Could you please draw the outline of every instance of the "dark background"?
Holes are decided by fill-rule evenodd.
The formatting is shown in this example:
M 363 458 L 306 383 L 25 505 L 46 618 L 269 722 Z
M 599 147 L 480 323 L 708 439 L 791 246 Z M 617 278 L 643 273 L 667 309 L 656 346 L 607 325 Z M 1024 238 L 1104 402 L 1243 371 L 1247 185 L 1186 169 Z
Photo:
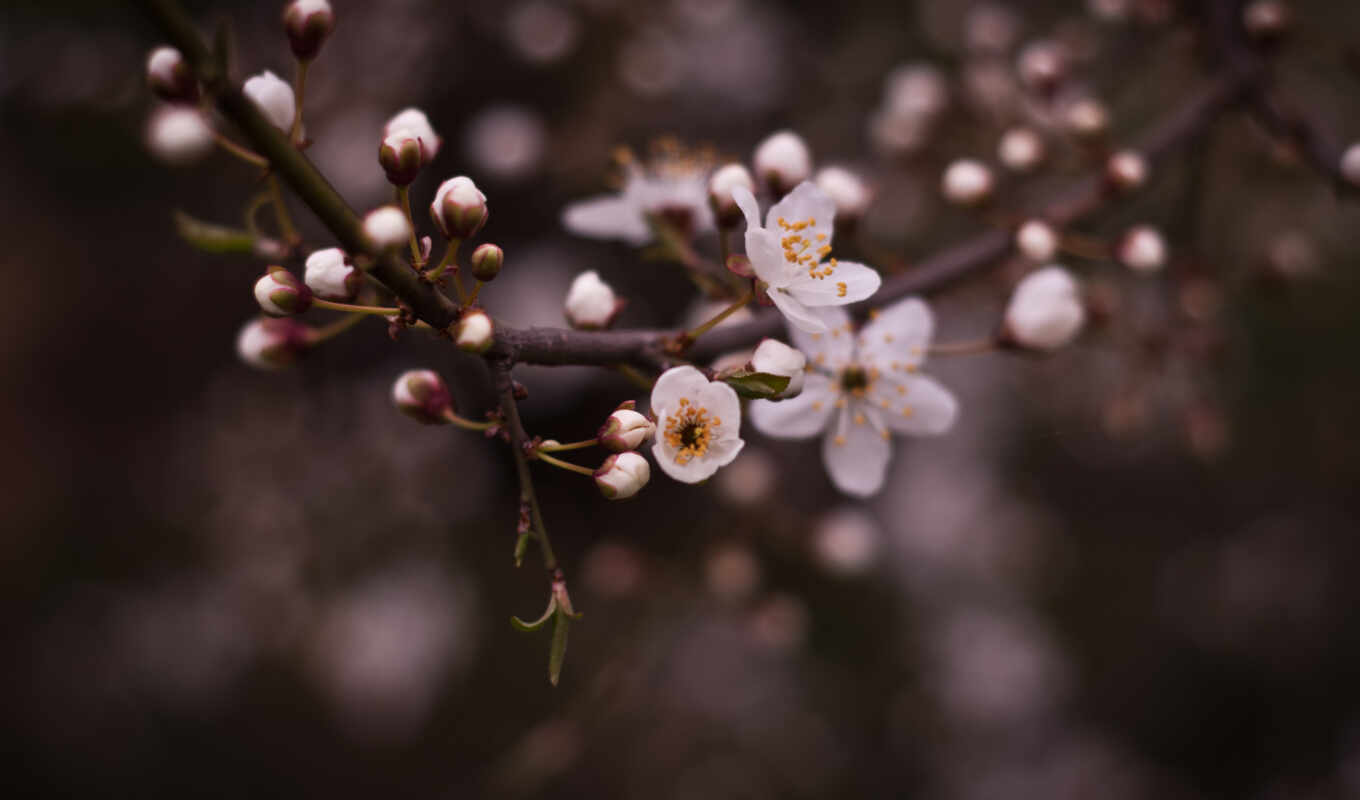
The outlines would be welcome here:
M 1157 173 L 1148 192 L 1080 228 L 1109 238 L 1136 220 L 1163 225 L 1177 254 L 1174 269 L 1148 279 L 1101 260 L 1068 263 L 1119 304 L 1113 319 L 1049 359 L 991 355 L 931 363 L 963 404 L 958 426 L 945 438 L 898 442 L 887 489 L 870 503 L 851 503 L 829 486 L 814 443 L 774 443 L 747 428 L 747 453 L 703 487 L 680 486 L 659 474 L 636 501 L 608 504 L 579 476 L 536 468 L 547 521 L 585 621 L 574 629 L 561 687 L 545 681 L 547 638 L 514 633 L 508 616 L 536 617 L 545 594 L 536 560 L 512 568 L 516 486 L 504 448 L 454 430 L 418 427 L 389 408 L 389 383 L 403 368 L 438 368 L 469 417 L 491 407 L 483 365 L 414 334 L 394 344 L 374 321 L 282 373 L 258 373 L 234 359 L 236 330 L 253 315 L 258 261 L 199 253 L 174 236 L 171 208 L 234 224 L 256 187 L 252 171 L 220 153 L 193 168 L 167 169 L 145 153 L 144 55 L 161 40 L 131 4 L 9 2 L 0 17 L 0 264 L 4 277 L 0 568 L 5 752 L 16 759 L 5 783 L 52 795 L 698 797 L 916 796 L 953 798 L 1182 797 L 1339 798 L 1360 795 L 1357 491 L 1360 391 L 1356 208 L 1238 111 Z M 505 246 L 508 266 L 486 293 L 492 310 L 520 323 L 561 324 L 560 301 L 572 273 L 594 267 L 631 302 L 621 325 L 675 325 L 688 309 L 684 276 L 618 245 L 570 238 L 557 222 L 563 204 L 603 189 L 611 148 L 671 134 L 743 159 L 768 132 L 790 126 L 807 137 L 818 163 L 846 163 L 874 177 L 879 197 L 854 248 L 911 259 L 981 229 L 983 223 L 934 199 L 941 164 L 963 153 L 989 158 L 1008 110 L 972 99 L 962 75 L 1012 58 L 971 55 L 963 39 L 969 2 L 802 4 L 731 0 L 530 3 L 335 2 L 338 27 L 314 69 L 306 104 L 312 156 L 357 208 L 388 197 L 374 154 L 383 120 L 408 104 L 425 108 L 446 144 L 413 190 L 418 209 L 446 176 L 471 174 L 488 194 L 492 214 L 482 237 Z M 1096 23 L 1081 3 L 1009 3 L 1021 42 L 1056 33 L 1079 48 L 1078 81 L 1110 104 L 1117 138 L 1135 135 L 1184 99 L 1211 66 L 1192 3 L 1142 3 L 1127 23 Z M 1346 138 L 1360 129 L 1353 62 L 1360 8 L 1319 0 L 1295 3 L 1297 30 L 1278 55 L 1278 80 Z M 872 146 L 867 126 L 893 66 L 927 59 L 944 69 L 955 98 L 929 145 L 909 158 L 887 158 Z M 522 368 L 529 429 L 564 440 L 586 437 L 633 388 L 617 374 Z M 264 68 L 291 74 L 275 3 L 192 4 L 200 20 L 231 16 L 241 77 Z M 1017 266 L 1003 265 L 935 302 L 944 340 L 975 336 L 994 324 Z M 489 170 L 473 130 L 510 104 L 543 139 L 509 169 Z M 1038 179 L 1005 187 L 1003 199 L 1038 196 L 1091 162 L 1068 146 Z M 873 548 L 869 563 L 838 570 L 824 548 L 831 529 Z M 324 231 L 294 204 L 311 242 L 329 247 Z

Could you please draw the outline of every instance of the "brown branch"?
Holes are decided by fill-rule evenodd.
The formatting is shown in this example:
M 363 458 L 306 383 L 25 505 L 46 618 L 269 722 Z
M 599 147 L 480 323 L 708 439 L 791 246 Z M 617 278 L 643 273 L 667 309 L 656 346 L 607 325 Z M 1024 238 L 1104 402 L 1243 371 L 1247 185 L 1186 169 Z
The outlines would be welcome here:
M 213 54 L 174 0 L 142 0 L 169 38 L 204 79 L 222 115 L 239 126 L 246 137 L 349 251 L 371 254 L 359 218 L 309 160 L 279 132 L 222 72 Z M 526 363 L 655 366 L 663 360 L 663 343 L 682 331 L 641 330 L 609 332 L 586 332 L 554 328 L 518 329 L 497 323 L 496 342 L 486 356 L 494 364 Z M 1259 70 L 1235 65 L 1222 71 L 1156 124 L 1139 143 L 1140 150 L 1153 163 L 1200 134 L 1217 115 L 1251 89 Z M 948 287 L 1005 256 L 1012 246 L 1009 234 L 992 229 L 919 261 L 911 271 L 886 281 L 873 300 L 878 304 L 914 294 L 930 294 Z M 456 319 L 459 307 L 395 257 L 390 255 L 377 261 L 369 273 L 412 308 L 420 319 L 442 330 Z M 1112 198 L 1101 174 L 1093 174 L 1077 181 L 1030 211 L 1066 225 L 1092 212 Z M 781 315 L 769 308 L 748 322 L 714 330 L 698 342 L 690 355 L 698 359 L 752 345 L 765 336 L 778 336 L 783 330 Z

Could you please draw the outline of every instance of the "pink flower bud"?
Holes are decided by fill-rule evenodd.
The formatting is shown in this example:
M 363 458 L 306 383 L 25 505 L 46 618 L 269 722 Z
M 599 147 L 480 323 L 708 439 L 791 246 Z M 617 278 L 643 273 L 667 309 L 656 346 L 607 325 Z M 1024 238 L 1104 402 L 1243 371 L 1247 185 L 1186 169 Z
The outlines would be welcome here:
M 474 235 L 482 228 L 489 214 L 485 196 L 471 179 L 465 176 L 458 176 L 442 182 L 431 205 L 431 218 L 447 239 L 466 239 Z
M 1147 181 L 1148 166 L 1145 158 L 1140 154 L 1131 150 L 1124 150 L 1114 153 L 1108 160 L 1106 166 L 1106 178 L 1113 187 L 1121 191 L 1132 191 L 1142 186 Z
M 255 283 L 254 294 L 262 310 L 272 316 L 289 316 L 299 314 L 305 311 L 311 306 L 313 298 L 310 288 L 295 277 L 291 272 L 280 266 L 269 266 L 265 275 Z
M 292 126 L 295 113 L 295 95 L 291 86 L 273 73 L 267 70 L 246 80 L 243 87 L 244 94 L 257 105 L 268 120 L 276 127 L 287 132 Z
M 363 229 L 376 248 L 382 250 L 398 247 L 406 243 L 411 235 L 411 226 L 404 212 L 395 206 L 387 205 L 369 212 L 363 220 Z
M 438 374 L 430 370 L 410 370 L 399 376 L 393 384 L 392 397 L 394 404 L 399 411 L 424 424 L 446 424 L 453 409 L 452 397 L 445 383 Z
M 305 281 L 316 297 L 337 302 L 350 302 L 356 296 L 361 284 L 361 276 L 358 270 L 350 263 L 346 254 L 338 248 L 329 248 L 313 252 L 307 259 L 305 266 Z
M 1006 131 L 999 142 L 997 156 L 1003 165 L 1014 172 L 1028 172 L 1037 166 L 1044 158 L 1045 150 L 1043 139 L 1031 129 L 1020 127 Z
M 755 188 L 754 181 L 749 171 L 742 164 L 732 163 L 724 166 L 715 171 L 710 178 L 708 189 L 709 202 L 714 214 L 716 223 L 722 228 L 731 228 L 743 219 L 742 213 L 732 196 L 732 190 L 739 186 L 754 193 Z
M 1129 229 L 1118 244 L 1117 251 L 1119 260 L 1131 269 L 1140 272 L 1153 272 L 1159 270 L 1164 266 L 1166 258 L 1166 245 L 1161 233 L 1155 228 L 1144 224 Z
M 334 27 L 334 14 L 327 0 L 294 0 L 285 9 L 283 16 L 283 24 L 293 53 L 300 61 L 308 61 L 315 58 Z
M 417 176 L 422 165 L 422 154 L 420 140 L 406 131 L 400 131 L 386 137 L 380 145 L 378 160 L 384 171 L 389 182 L 398 187 L 408 186 Z
M 613 412 L 598 432 L 599 443 L 607 449 L 617 452 L 637 449 L 654 433 L 655 425 L 647 417 L 633 410 L 633 403 L 630 401 Z
M 942 192 L 949 202 L 959 205 L 971 206 L 980 204 L 990 196 L 993 186 L 993 178 L 990 170 L 983 163 L 970 159 L 961 159 L 951 163 L 942 177 Z
M 1017 59 L 1017 71 L 1022 82 L 1031 89 L 1042 91 L 1049 91 L 1056 87 L 1065 77 L 1067 72 L 1067 58 L 1065 49 L 1058 42 L 1047 40 L 1040 40 L 1025 46 L 1021 51 Z
M 1085 322 L 1085 313 L 1075 280 L 1068 271 L 1056 264 L 1039 270 L 1027 276 L 1016 286 L 1006 310 L 1003 335 L 1008 342 L 1022 347 L 1039 350 L 1054 350 L 1072 342 Z
M 504 256 L 503 249 L 493 243 L 485 243 L 475 249 L 470 258 L 470 269 L 476 279 L 485 283 L 495 279 L 503 266 Z
M 1056 254 L 1058 243 L 1058 236 L 1051 226 L 1040 220 L 1028 220 L 1017 231 L 1015 240 L 1016 248 L 1026 259 L 1036 262 L 1047 262 Z
M 1077 137 L 1088 139 L 1096 138 L 1104 134 L 1108 128 L 1109 122 L 1108 112 L 1103 104 L 1094 99 L 1086 98 L 1072 103 L 1066 110 L 1065 119 L 1068 129 Z
M 565 316 L 572 327 L 585 330 L 599 330 L 609 327 L 621 309 L 622 305 L 609 285 L 602 281 L 596 271 L 591 270 L 582 273 L 573 280 L 564 303 Z
M 595 481 L 603 496 L 612 500 L 622 500 L 632 497 L 646 485 L 650 478 L 650 466 L 647 460 L 636 452 L 628 451 L 609 456 L 594 474 Z
M 206 156 L 212 149 L 214 144 L 212 128 L 203 114 L 196 109 L 176 106 L 162 108 L 152 115 L 149 121 L 146 134 L 147 148 L 160 160 L 173 165 L 189 164 Z
M 261 369 L 272 370 L 291 365 L 309 347 L 312 331 L 307 326 L 291 318 L 260 318 L 247 323 L 239 333 L 237 343 L 238 354 L 246 363 Z
M 442 138 L 436 134 L 424 112 L 415 108 L 408 108 L 393 116 L 385 125 L 383 135 L 384 139 L 399 134 L 404 134 L 416 139 L 420 142 L 422 157 L 422 166 L 433 161 L 442 145 Z
M 200 95 L 198 82 L 180 52 L 173 47 L 161 46 L 152 51 L 147 60 L 147 77 L 148 85 L 155 94 L 168 102 L 191 104 L 198 102 Z
M 479 309 L 474 308 L 465 311 L 460 319 L 456 324 L 453 333 L 456 345 L 464 351 L 475 353 L 484 353 L 494 344 L 494 325 L 490 316 L 485 312 Z
M 757 177 L 768 185 L 776 196 L 781 196 L 811 176 L 811 154 L 804 140 L 794 132 L 786 130 L 777 132 L 762 141 L 754 153 L 753 162 Z

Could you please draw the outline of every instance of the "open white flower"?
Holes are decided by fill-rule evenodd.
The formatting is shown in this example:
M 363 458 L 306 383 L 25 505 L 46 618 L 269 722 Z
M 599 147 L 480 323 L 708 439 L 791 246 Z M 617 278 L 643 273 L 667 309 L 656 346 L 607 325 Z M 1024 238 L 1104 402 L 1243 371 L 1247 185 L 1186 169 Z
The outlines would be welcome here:
M 659 466 L 673 479 L 687 483 L 697 483 L 711 477 L 719 468 L 733 461 L 745 443 L 739 436 L 741 408 L 736 392 L 725 383 L 710 381 L 695 367 L 683 366 L 668 370 L 660 376 L 651 393 L 651 410 L 657 421 L 657 433 L 652 452 Z
M 564 210 L 562 218 L 564 226 L 573 233 L 591 238 L 618 239 L 635 246 L 645 245 L 653 239 L 652 220 L 662 221 L 673 226 L 686 236 L 713 230 L 714 220 L 708 199 L 711 162 L 706 158 L 686 152 L 677 145 L 663 150 L 645 163 L 639 163 L 628 153 L 621 156 L 623 175 L 622 190 L 616 194 L 601 195 L 569 204 Z
M 829 332 L 815 335 L 791 328 L 793 343 L 811 358 L 802 394 L 779 402 L 755 400 L 749 408 L 751 420 L 759 431 L 774 438 L 801 439 L 823 434 L 823 458 L 833 484 L 845 493 L 862 497 L 872 495 L 882 487 L 891 455 L 891 434 L 932 435 L 948 432 L 957 417 L 958 405 L 952 393 L 934 380 L 918 373 L 933 335 L 933 316 L 926 303 L 911 297 L 881 311 L 855 335 L 849 316 L 842 308 L 817 309 Z
M 829 258 L 835 212 L 835 203 L 826 193 L 809 182 L 803 182 L 768 210 L 765 227 L 760 226 L 759 210 L 754 196 L 742 187 L 733 189 L 733 196 L 744 213 L 747 223 L 745 238 L 746 254 L 758 278 L 768 285 L 768 296 L 794 326 L 811 333 L 826 332 L 827 326 L 811 308 L 844 305 L 866 299 L 879 289 L 881 278 L 876 271 L 862 264 Z

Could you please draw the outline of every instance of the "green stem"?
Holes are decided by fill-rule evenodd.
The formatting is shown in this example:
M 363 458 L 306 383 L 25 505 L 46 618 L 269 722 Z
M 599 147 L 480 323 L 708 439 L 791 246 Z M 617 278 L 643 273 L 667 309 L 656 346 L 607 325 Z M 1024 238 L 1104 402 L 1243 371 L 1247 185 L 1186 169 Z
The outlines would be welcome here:
M 591 439 L 565 444 L 550 445 L 544 444 L 540 445 L 537 450 L 540 454 L 546 452 L 562 452 L 587 448 L 598 444 L 598 438 L 591 438 Z
M 732 304 L 709 320 L 691 331 L 684 332 L 680 338 L 686 345 L 691 344 L 701 336 L 744 307 L 753 299 L 754 295 L 753 291 L 748 290 L 745 294 Z
M 283 237 L 291 244 L 296 244 L 300 242 L 301 238 L 291 218 L 285 202 L 280 183 L 275 175 L 271 174 L 268 178 L 268 183 L 271 196 L 271 203 L 275 210 L 278 223 Z
M 520 504 L 529 508 L 530 526 L 516 543 L 516 554 L 522 553 L 525 537 L 531 536 L 538 542 L 546 570 L 551 574 L 558 572 L 558 563 L 551 546 L 535 492 L 524 446 L 527 439 L 515 400 L 513 382 L 510 376 L 508 363 L 500 362 L 495 365 L 495 377 L 501 400 L 501 407 L 506 429 L 510 437 L 510 445 L 520 485 Z
M 644 374 L 633 366 L 626 364 L 616 364 L 615 369 L 626 378 L 637 386 L 645 391 L 651 391 L 655 384 L 655 381 Z
M 989 352 L 995 349 L 998 343 L 995 337 L 985 337 L 980 339 L 957 342 L 931 344 L 928 349 L 929 354 L 938 356 L 971 355 Z
M 451 410 L 447 410 L 444 415 L 444 419 L 458 427 L 472 431 L 486 431 L 495 425 L 495 422 L 477 422 L 460 416 Z
M 302 128 L 303 110 L 306 82 L 310 61 L 299 59 L 295 74 L 295 115 L 288 135 L 289 141 L 295 145 L 299 144 L 299 135 Z
M 260 168 L 268 168 L 269 164 L 266 158 L 245 147 L 234 142 L 221 133 L 214 130 L 213 135 L 214 141 L 222 148 L 229 153 L 247 163 Z
M 309 340 L 310 344 L 315 345 L 331 339 L 348 330 L 367 318 L 367 315 L 355 313 L 341 318 L 324 326 L 314 329 Z
M 410 233 L 409 241 L 412 257 L 412 266 L 419 271 L 423 266 L 423 260 L 421 256 L 419 241 L 416 234 L 416 230 L 410 204 L 409 193 L 409 187 L 399 185 L 396 189 L 397 197 L 408 222 Z
M 594 471 L 595 470 L 552 457 L 540 449 L 535 451 L 538 459 L 556 467 L 588 476 L 594 477 Z
M 364 314 L 386 316 L 394 316 L 401 313 L 400 308 L 388 307 L 379 307 L 365 306 L 329 301 L 315 297 L 312 304 L 316 307 L 324 308 L 356 314 Z

